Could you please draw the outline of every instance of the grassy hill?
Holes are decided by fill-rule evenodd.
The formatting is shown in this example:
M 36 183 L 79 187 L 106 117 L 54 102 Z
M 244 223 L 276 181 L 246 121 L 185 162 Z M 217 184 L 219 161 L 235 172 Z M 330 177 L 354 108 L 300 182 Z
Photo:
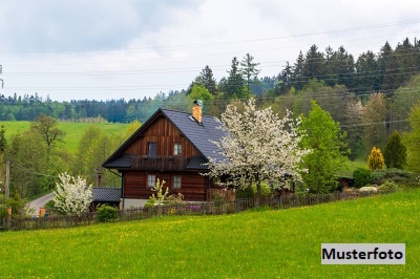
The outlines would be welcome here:
M 80 123 L 64 122 L 60 122 L 59 126 L 66 134 L 64 141 L 64 148 L 70 152 L 74 154 L 77 150 L 79 141 L 81 136 L 84 132 L 89 126 L 94 125 L 100 128 L 104 132 L 108 134 L 114 135 L 125 134 L 125 131 L 129 124 L 113 123 L 99 123 L 95 124 L 89 123 Z M 27 121 L 2 121 L 0 124 L 5 125 L 6 133 L 6 138 L 9 140 L 15 134 L 19 132 L 23 132 L 29 129 L 31 122 Z
M 257 211 L 245 212 L 234 215 L 189 217 L 170 217 L 78 228 L 41 231 L 0 233 L 0 255 L 1 277 L 34 278 L 38 277 L 63 278 L 227 278 L 418 278 L 420 251 L 420 190 L 357 200 L 325 204 L 316 206 L 277 211 Z M 362 265 L 332 266 L 321 266 L 320 251 L 321 243 L 406 243 L 406 265 L 394 266 L 379 265 L 373 266 Z

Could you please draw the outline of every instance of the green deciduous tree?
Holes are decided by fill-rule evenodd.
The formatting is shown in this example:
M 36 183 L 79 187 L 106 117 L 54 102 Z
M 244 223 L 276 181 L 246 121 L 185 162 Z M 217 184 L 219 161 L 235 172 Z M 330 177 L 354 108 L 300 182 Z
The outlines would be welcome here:
M 51 152 L 55 147 L 58 142 L 62 142 L 65 135 L 65 133 L 58 127 L 58 123 L 55 119 L 50 116 L 42 115 L 35 120 L 35 121 L 31 123 L 31 129 L 35 131 L 40 134 L 46 146 L 46 149 L 48 156 L 52 153 Z
M 368 101 L 363 111 L 362 123 L 364 128 L 364 136 L 365 146 L 369 147 L 374 146 L 383 147 L 385 142 L 386 136 L 385 124 L 386 116 L 386 103 L 384 94 L 380 93 L 377 93 L 370 96 Z
M 341 130 L 338 123 L 334 121 L 330 114 L 322 109 L 314 100 L 311 103 L 312 108 L 308 117 L 302 117 L 302 124 L 301 129 L 306 132 L 302 139 L 301 143 L 302 147 L 313 150 L 312 152 L 304 156 L 302 163 L 303 168 L 309 170 L 306 172 L 302 172 L 303 181 L 312 193 L 325 193 L 330 191 L 334 184 L 335 178 L 345 158 L 346 153 L 344 140 L 346 135 Z
M 41 136 L 32 130 L 30 130 L 23 133 L 14 135 L 11 140 L 11 144 L 6 156 L 11 162 L 11 192 L 17 192 L 22 197 L 26 197 L 44 192 L 50 188 L 54 187 L 54 183 L 49 184 L 44 182 L 43 178 L 49 178 L 49 176 L 44 176 L 40 174 L 52 175 L 54 174 L 48 174 L 47 156 L 45 148 L 40 148 L 40 144 L 43 140 Z
M 397 168 L 401 169 L 405 166 L 407 157 L 407 150 L 406 148 L 401 141 L 401 137 L 398 131 L 394 131 L 394 132 L 390 137 L 385 147 L 383 155 L 384 155 L 385 165 L 386 163 L 387 168 Z
M 5 131 L 5 127 L 6 126 L 2 125 L 0 127 L 0 153 L 4 152 L 6 149 L 7 145 L 7 141 L 5 135 L 6 129 Z
M 197 100 L 201 100 L 205 102 L 203 103 L 207 103 L 213 100 L 214 98 L 212 94 L 210 94 L 210 93 L 204 85 L 199 85 L 195 84 L 192 88 L 191 92 L 189 95 L 189 99 L 190 97 L 191 101 Z
M 420 148 L 419 144 L 420 140 L 420 102 L 417 102 L 410 111 L 409 116 L 409 123 L 412 131 L 404 134 L 403 138 L 403 142 L 407 148 L 407 162 L 408 168 L 412 171 L 419 173 L 420 171 Z

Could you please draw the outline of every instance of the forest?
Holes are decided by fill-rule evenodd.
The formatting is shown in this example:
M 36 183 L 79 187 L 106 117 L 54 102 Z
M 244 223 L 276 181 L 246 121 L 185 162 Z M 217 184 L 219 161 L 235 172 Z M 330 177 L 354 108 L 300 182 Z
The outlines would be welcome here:
M 75 100 L 60 102 L 39 97 L 38 94 L 20 96 L 16 93 L 12 96 L 0 95 L 0 120 L 15 121 L 28 120 L 33 122 L 30 129 L 11 136 L 10 140 L 6 141 L 7 127 L 2 126 L 0 136 L 1 149 L 0 162 L 8 158 L 13 158 L 15 170 L 12 174 L 12 186 L 24 197 L 31 196 L 51 190 L 54 186 L 54 180 L 60 172 L 67 171 L 74 175 L 87 176 L 90 183 L 95 183 L 96 175 L 95 171 L 107 157 L 122 143 L 124 139 L 138 127 L 159 107 L 188 111 L 196 98 L 204 101 L 204 113 L 218 117 L 223 113 L 228 104 L 237 105 L 240 111 L 244 101 L 254 97 L 259 108 L 272 107 L 273 111 L 281 116 L 286 115 L 287 110 L 292 111 L 294 116 L 307 116 L 311 108 L 312 99 L 324 110 L 328 112 L 347 136 L 343 139 L 348 150 L 347 158 L 366 160 L 373 145 L 383 149 L 394 130 L 403 134 L 411 130 L 409 123 L 410 111 L 420 98 L 420 45 L 416 38 L 412 42 L 407 38 L 393 48 L 387 42 L 376 52 L 368 50 L 355 58 L 342 46 L 335 50 L 329 47 L 322 51 L 314 44 L 305 52 L 300 51 L 295 61 L 287 64 L 275 77 L 259 77 L 259 64 L 252 55 L 246 54 L 241 60 L 234 56 L 226 76 L 217 81 L 214 77 L 210 66 L 204 66 L 202 70 L 185 90 L 156 93 L 155 98 L 107 100 Z M 61 121 L 72 122 L 85 122 L 94 121 L 124 123 L 132 123 L 123 137 L 109 136 L 94 125 L 80 136 L 78 151 L 74 154 L 63 148 L 61 142 L 65 140 L 65 134 L 57 127 Z M 111 186 L 120 186 L 120 178 L 106 170 L 103 177 L 104 184 Z M 45 134 L 45 124 L 55 133 L 53 140 Z

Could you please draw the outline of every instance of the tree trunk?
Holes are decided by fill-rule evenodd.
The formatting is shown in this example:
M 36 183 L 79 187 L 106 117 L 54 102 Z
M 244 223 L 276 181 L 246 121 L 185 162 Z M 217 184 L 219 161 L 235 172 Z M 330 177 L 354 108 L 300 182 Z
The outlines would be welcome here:
M 256 199 L 255 205 L 256 207 L 260 206 L 261 190 L 261 182 L 259 178 L 258 177 L 257 175 L 257 186 L 256 184 L 257 188 L 256 186 L 257 190 Z

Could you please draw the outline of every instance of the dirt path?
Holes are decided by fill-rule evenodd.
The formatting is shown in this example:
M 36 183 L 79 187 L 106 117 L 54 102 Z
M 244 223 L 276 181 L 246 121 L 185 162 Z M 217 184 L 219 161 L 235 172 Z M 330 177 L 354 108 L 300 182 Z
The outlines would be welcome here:
M 49 193 L 49 194 L 43 196 L 30 202 L 29 205 L 30 210 L 32 208 L 33 208 L 35 213 L 38 213 L 40 207 L 42 207 L 49 201 L 53 198 L 53 193 Z

